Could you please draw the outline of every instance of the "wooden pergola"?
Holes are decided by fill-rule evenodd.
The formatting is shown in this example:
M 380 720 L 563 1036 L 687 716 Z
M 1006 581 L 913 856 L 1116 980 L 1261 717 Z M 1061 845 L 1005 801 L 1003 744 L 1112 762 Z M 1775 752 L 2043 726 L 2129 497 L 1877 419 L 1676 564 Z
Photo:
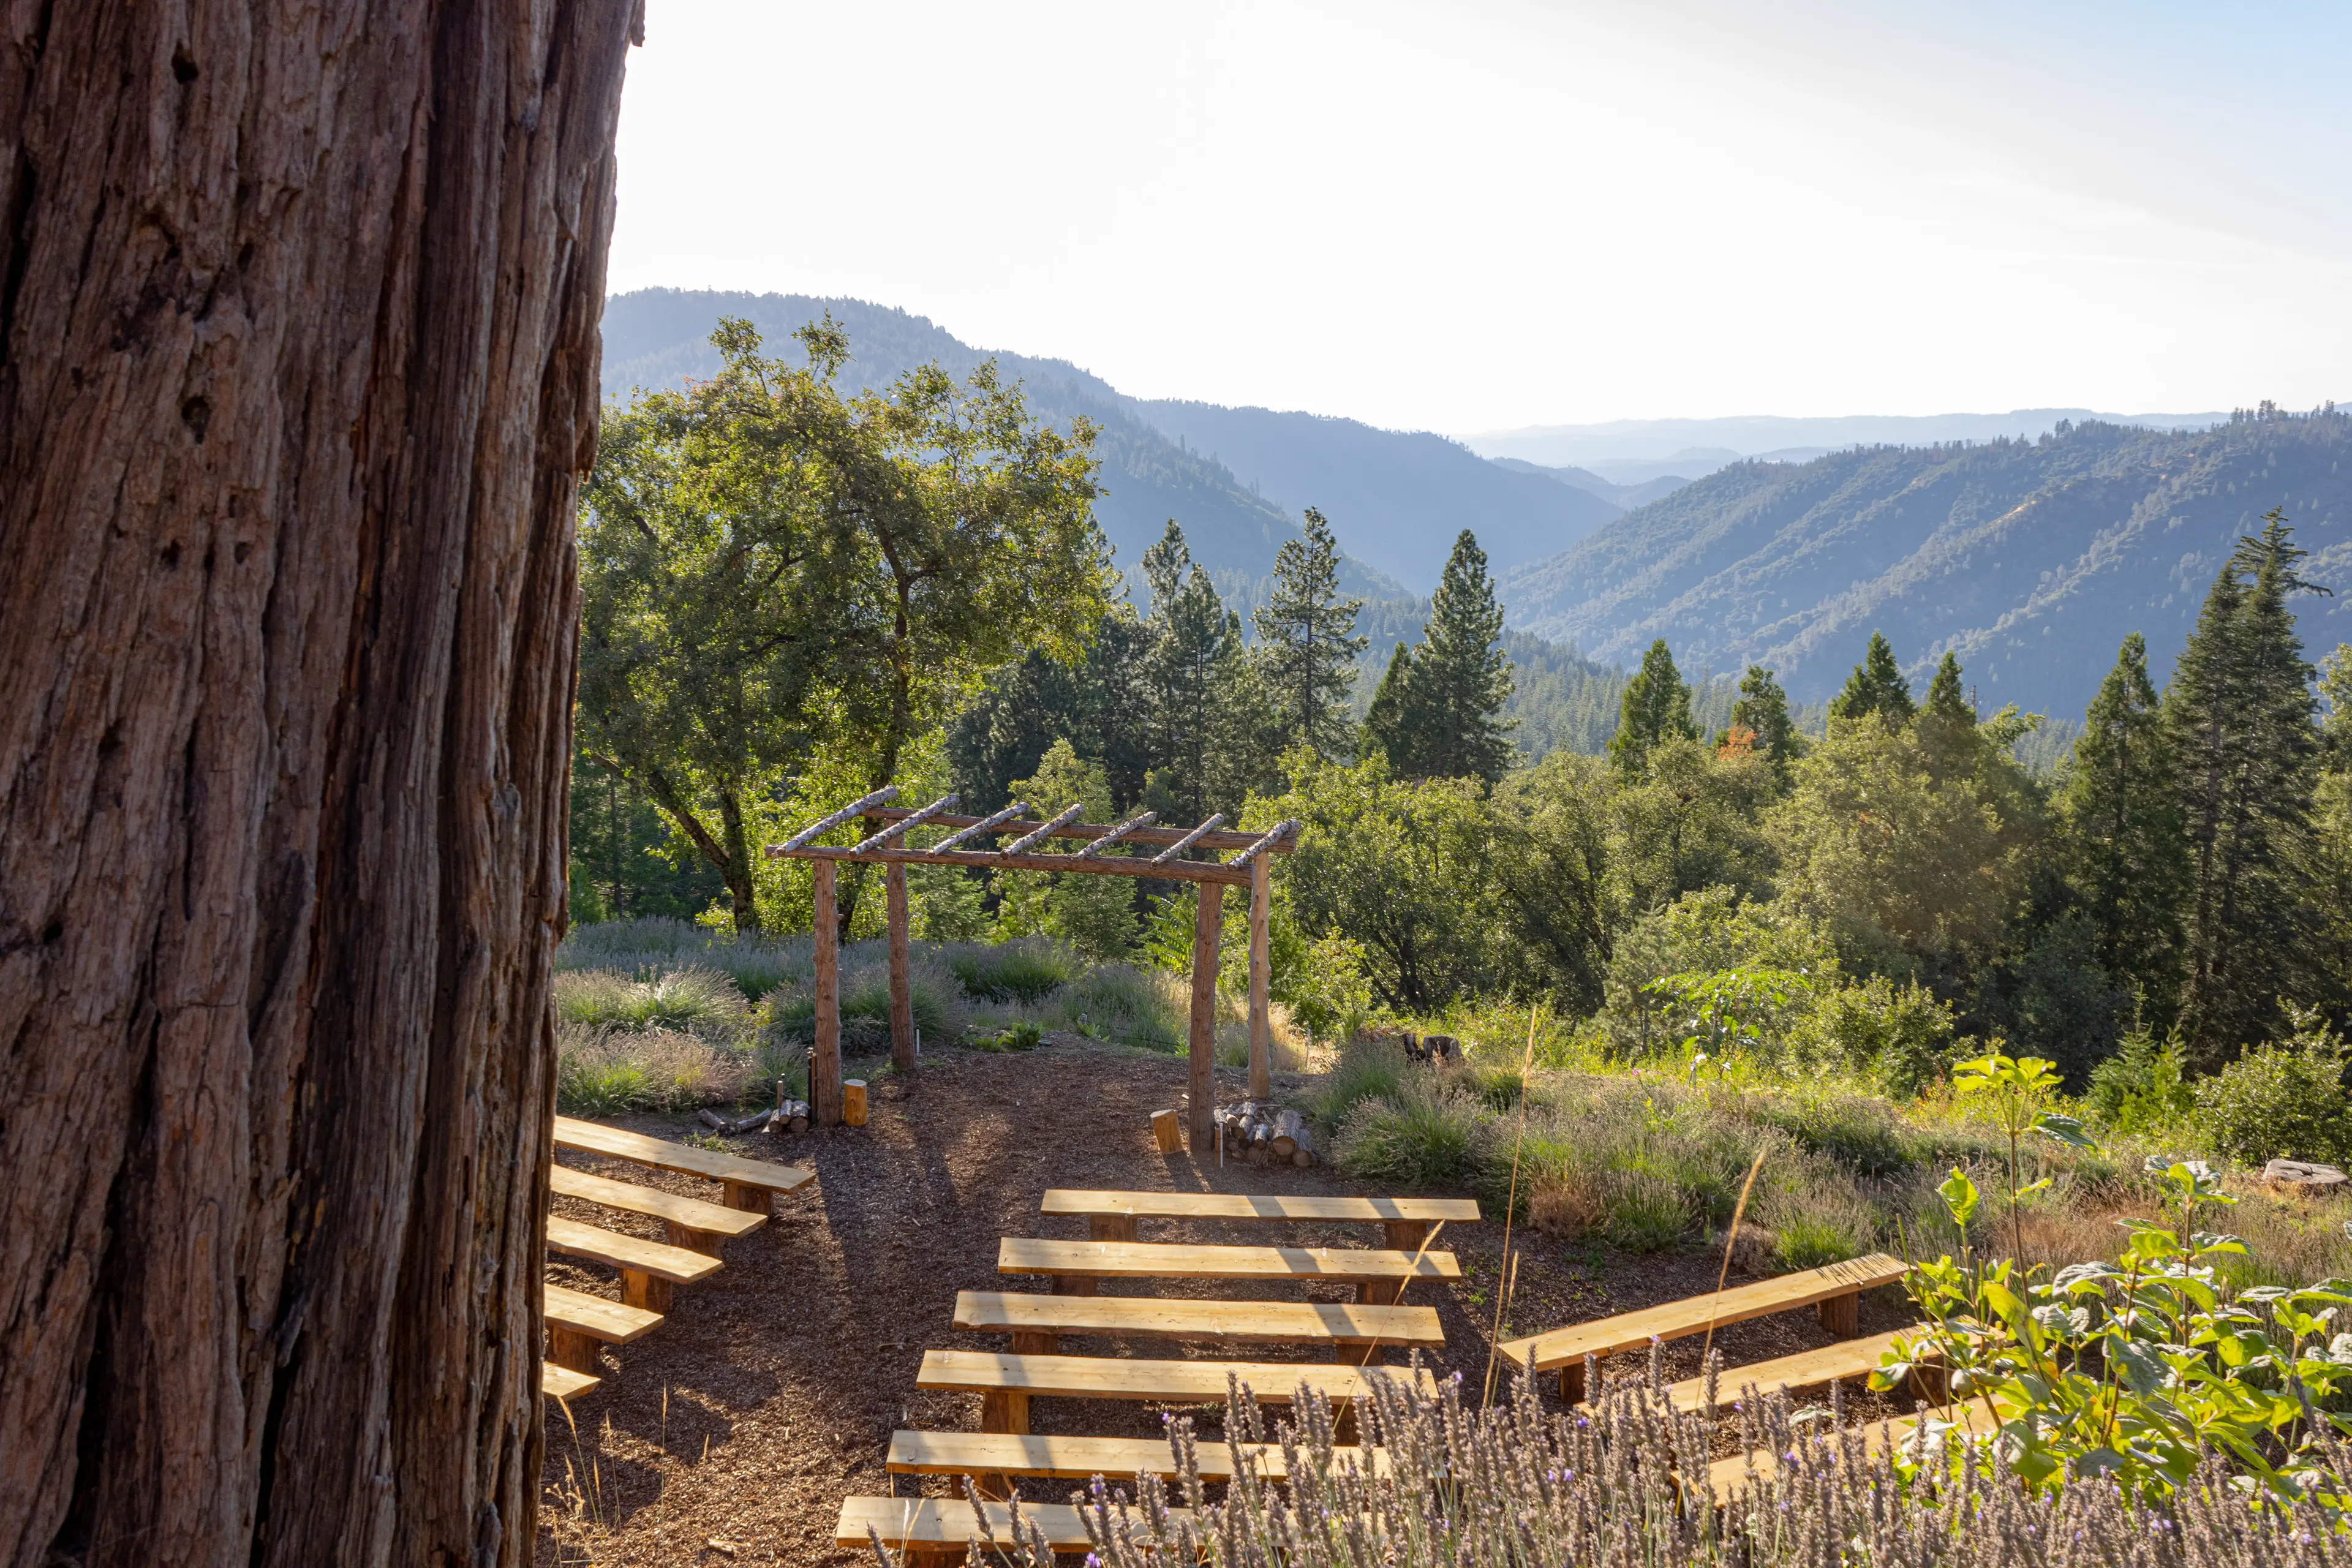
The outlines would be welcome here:
M 1223 886 L 1249 886 L 1248 995 L 1250 1095 L 1261 1101 L 1270 1096 L 1269 937 L 1271 856 L 1291 852 L 1297 825 L 1285 820 L 1262 835 L 1221 831 L 1222 813 L 1189 831 L 1160 827 L 1150 811 L 1116 825 L 1086 824 L 1076 804 L 1048 819 L 1027 818 L 1028 804 L 1017 801 L 985 817 L 954 815 L 954 794 L 913 810 L 890 805 L 899 793 L 894 784 L 851 802 L 766 852 L 771 858 L 800 858 L 813 862 L 816 1037 L 809 1084 L 812 1114 L 823 1124 L 838 1124 L 843 1116 L 835 865 L 845 861 L 885 867 L 893 1064 L 905 1070 L 915 1065 L 905 865 L 920 864 L 1108 875 L 1202 883 L 1193 943 L 1189 1017 L 1190 1132 L 1195 1150 L 1213 1140 L 1213 1025 Z M 854 847 L 818 847 L 812 840 L 861 816 L 880 826 Z M 954 830 L 929 848 L 907 847 L 905 835 L 919 825 Z M 1158 847 L 1150 858 L 1105 854 L 1113 845 Z M 1080 839 L 1083 847 L 1060 854 L 1038 847 L 1054 839 Z M 1003 848 L 964 848 L 970 841 L 1013 835 Z M 1229 859 L 1187 859 L 1192 852 L 1231 853 Z

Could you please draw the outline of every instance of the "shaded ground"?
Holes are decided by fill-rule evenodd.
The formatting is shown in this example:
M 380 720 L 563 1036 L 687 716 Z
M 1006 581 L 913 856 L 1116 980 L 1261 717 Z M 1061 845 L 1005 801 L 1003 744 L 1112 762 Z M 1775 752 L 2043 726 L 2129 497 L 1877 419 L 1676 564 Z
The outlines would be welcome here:
M 725 1141 L 738 1153 L 814 1166 L 819 1181 L 779 1204 L 769 1227 L 727 1245 L 726 1268 L 700 1285 L 678 1288 L 669 1319 L 637 1343 L 604 1352 L 605 1384 L 565 1410 L 550 1401 L 540 1563 L 856 1563 L 872 1556 L 835 1551 L 830 1540 L 842 1497 L 894 1491 L 883 1460 L 894 1427 L 977 1430 L 979 1396 L 919 1392 L 913 1379 L 925 1349 L 1009 1349 L 1004 1338 L 959 1333 L 950 1326 L 957 1289 L 1047 1289 L 1046 1282 L 996 1274 L 997 1240 L 1004 1235 L 1084 1237 L 1084 1221 L 1043 1217 L 1039 1200 L 1051 1186 L 1293 1193 L 1373 1193 L 1328 1169 L 1201 1167 L 1152 1148 L 1149 1112 L 1177 1102 L 1181 1060 L 1060 1044 L 1018 1056 L 946 1052 L 911 1079 L 877 1080 L 866 1129 Z M 1514 1232 L 1521 1260 L 1506 1338 L 1712 1290 L 1720 1258 L 1694 1249 L 1633 1258 Z M 1475 1389 L 1486 1376 L 1503 1226 L 1447 1226 L 1439 1242 L 1460 1258 L 1464 1279 L 1445 1288 L 1417 1284 L 1408 1300 L 1438 1308 L 1448 1342 L 1430 1363 Z M 1374 1226 L 1178 1225 L 1145 1221 L 1140 1240 L 1378 1247 Z M 1160 1409 L 1125 1402 L 1035 1399 L 1035 1431 L 1108 1436 L 1157 1436 Z M 1719 1330 L 1715 1339 L 1732 1366 L 1830 1342 L 1807 1310 Z M 1299 1286 L 1142 1281 L 1105 1284 L 1105 1293 L 1299 1300 Z M 716 1196 L 709 1184 L 567 1153 L 566 1163 L 696 1196 Z M 1212 1347 L 1070 1339 L 1070 1353 L 1218 1359 Z M 618 1300 L 617 1277 L 598 1266 L 555 1260 L 551 1279 Z M 557 1214 L 657 1237 L 658 1225 L 558 1197 Z M 1905 1321 L 1899 1297 L 1884 1289 L 1863 1300 L 1862 1330 L 1874 1333 Z M 1696 1373 L 1698 1340 L 1668 1347 L 1671 1376 Z M 641 1117 L 624 1124 L 673 1139 L 692 1131 L 683 1120 Z M 1072 1482 L 1024 1482 L 1029 1500 L 1066 1501 Z M 1235 1360 L 1326 1359 L 1254 1345 Z M 950 1490 L 944 1479 L 900 1478 L 899 1493 Z M 1222 1407 L 1193 1410 L 1204 1433 L 1221 1426 Z M 1351 1300 L 1344 1287 L 1308 1286 L 1308 1298 Z

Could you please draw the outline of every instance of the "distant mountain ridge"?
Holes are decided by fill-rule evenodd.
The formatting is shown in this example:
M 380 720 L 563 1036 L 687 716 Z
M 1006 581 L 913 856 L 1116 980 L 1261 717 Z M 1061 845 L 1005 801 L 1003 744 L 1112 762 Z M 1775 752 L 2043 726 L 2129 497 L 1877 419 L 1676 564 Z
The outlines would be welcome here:
M 1623 516 L 1556 558 L 1506 574 L 1500 589 L 1511 624 L 1611 662 L 1626 663 L 1662 636 L 1685 668 L 1772 666 L 1798 701 L 1818 701 L 1835 692 L 1874 628 L 1885 630 L 1910 674 L 1922 679 L 1947 647 L 1958 654 L 1986 710 L 2010 700 L 2063 718 L 2081 714 L 2128 631 L 2146 633 L 2153 674 L 2168 674 L 2221 563 L 2271 507 L 2281 506 L 2311 555 L 2304 573 L 2340 595 L 2296 600 L 2305 643 L 2315 656 L 2352 635 L 2352 414 L 2239 417 L 2205 431 L 2175 432 L 2088 421 L 2034 441 L 1840 450 L 1805 464 L 1737 463 Z
M 2166 429 L 2203 429 L 2228 419 L 2223 413 L 2120 415 L 2077 408 L 2042 408 L 1984 414 L 1960 413 L 1927 416 L 1748 416 L 1624 420 L 1582 425 L 1540 426 L 1465 436 L 1464 444 L 1486 458 L 1516 458 L 1543 465 L 1580 465 L 1620 483 L 1629 477 L 1612 469 L 1637 463 L 1715 457 L 1713 464 L 1684 470 L 1693 479 L 1739 458 L 1809 458 L 1832 450 L 1864 445 L 1922 446 L 2011 438 L 2034 439 L 2063 424 L 2104 423 Z
M 1097 511 L 1124 568 L 1132 569 L 1171 516 L 1184 527 L 1190 547 L 1230 599 L 1271 572 L 1276 549 L 1299 531 L 1299 514 L 1310 504 L 1323 510 L 1353 568 L 1346 589 L 1377 597 L 1433 589 L 1458 531 L 1472 527 L 1496 570 L 1549 557 L 1621 513 L 1622 507 L 1587 490 L 1491 464 L 1448 437 L 1381 430 L 1352 420 L 1269 410 L 1135 399 L 1067 362 L 971 347 L 921 316 L 855 300 L 652 289 L 609 297 L 604 317 L 604 391 L 608 397 L 715 373 L 719 360 L 707 340 L 719 315 L 742 315 L 761 329 L 770 353 L 797 355 L 789 334 L 829 310 L 848 332 L 853 354 L 844 378 L 856 386 L 882 387 L 906 370 L 933 359 L 960 377 L 989 358 L 1024 383 L 1033 409 L 1057 421 L 1082 415 L 1099 425 L 1106 494 Z

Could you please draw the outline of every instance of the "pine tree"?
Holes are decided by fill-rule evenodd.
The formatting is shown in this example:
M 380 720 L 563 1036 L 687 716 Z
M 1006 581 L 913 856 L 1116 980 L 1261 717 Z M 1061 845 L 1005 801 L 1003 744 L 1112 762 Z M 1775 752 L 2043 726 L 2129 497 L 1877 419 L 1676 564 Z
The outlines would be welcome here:
M 2206 1068 L 2228 1060 L 2245 1046 L 2280 1035 L 2278 996 L 2305 994 L 2312 979 L 2313 911 L 2305 895 L 2319 739 L 2314 723 L 2313 676 L 2285 603 L 2289 594 L 2312 588 L 2294 573 L 2303 555 L 2279 510 L 2273 509 L 2261 535 L 2244 538 L 2217 577 L 2165 696 L 2165 719 L 2177 756 L 2190 880 L 2183 926 L 2185 982 L 2181 1011 L 2194 1061 Z
M 1421 777 L 1475 777 L 1493 784 L 1505 773 L 1511 753 L 1507 725 L 1498 716 L 1512 689 L 1508 663 L 1497 645 L 1504 617 L 1486 571 L 1486 559 L 1470 530 L 1460 533 L 1434 596 L 1423 637 L 1412 657 L 1403 686 L 1398 727 L 1412 762 L 1407 765 L 1390 753 L 1400 772 Z
M 1198 821 L 1211 811 L 1218 741 L 1217 689 L 1220 676 L 1230 668 L 1229 642 L 1238 642 L 1238 625 L 1226 611 L 1203 569 L 1191 561 L 1181 529 L 1171 520 L 1161 541 L 1147 551 L 1142 566 L 1152 591 L 1149 649 L 1142 665 L 1151 754 L 1145 795 L 1154 808 Z
M 1863 664 L 1856 666 L 1846 684 L 1831 704 L 1831 716 L 1853 721 L 1874 713 L 1891 723 L 1909 723 L 1915 713 L 1914 700 L 1884 633 L 1873 632 Z
M 1664 638 L 1654 640 L 1622 695 L 1619 727 L 1607 750 L 1621 773 L 1631 778 L 1641 775 L 1652 748 L 1671 738 L 1696 739 L 1699 731 L 1691 716 L 1690 691 L 1679 674 Z
M 1931 681 L 1927 701 L 1914 720 L 1930 774 L 1938 778 L 1974 774 L 1980 752 L 1976 712 L 1965 695 L 1961 681 L 1961 668 L 1955 655 L 1947 649 Z
M 1803 751 L 1803 741 L 1790 716 L 1785 691 L 1779 684 L 1772 670 L 1752 664 L 1745 673 L 1730 714 L 1730 729 L 1717 740 L 1718 747 L 1728 742 L 1731 730 L 1746 730 L 1753 748 L 1770 759 L 1777 773 L 1785 783 L 1789 767 Z
M 2125 638 L 2116 661 L 2090 706 L 2059 804 L 2067 879 L 2093 931 L 2093 956 L 2113 981 L 2155 1005 L 2158 1017 L 2168 1017 L 2177 990 L 2180 907 L 2187 879 L 2187 856 L 2181 834 L 2175 753 L 2167 737 L 2158 697 L 2147 673 L 2145 640 L 2137 631 Z
M 1368 641 L 1353 632 L 1362 600 L 1339 597 L 1337 569 L 1339 551 L 1327 521 L 1315 508 L 1306 510 L 1304 540 L 1285 542 L 1277 552 L 1269 602 L 1255 613 L 1257 665 L 1265 697 L 1275 711 L 1282 749 L 1304 744 L 1327 759 L 1337 757 L 1347 746 L 1350 726 L 1349 704 L 1357 662 Z
M 1393 775 L 1412 776 L 1414 761 L 1403 726 L 1406 713 L 1406 690 L 1412 678 L 1412 648 L 1401 640 L 1393 648 L 1391 659 L 1358 736 L 1357 758 L 1360 763 L 1376 754 L 1385 758 Z

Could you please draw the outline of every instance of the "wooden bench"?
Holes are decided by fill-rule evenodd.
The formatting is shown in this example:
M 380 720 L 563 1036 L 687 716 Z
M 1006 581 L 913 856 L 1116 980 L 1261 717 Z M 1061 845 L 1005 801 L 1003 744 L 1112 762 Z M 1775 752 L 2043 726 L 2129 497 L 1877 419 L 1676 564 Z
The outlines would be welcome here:
M 1002 1502 L 982 1502 L 989 1534 L 983 1541 L 971 1502 L 960 1499 L 908 1499 L 855 1496 L 844 1500 L 836 1529 L 836 1545 L 842 1550 L 871 1553 L 870 1528 L 886 1548 L 907 1551 L 910 1562 L 963 1563 L 968 1543 L 979 1540 L 984 1547 L 1010 1550 L 1017 1544 L 1013 1532 L 1011 1506 Z M 1019 1510 L 1024 1524 L 1041 1528 L 1055 1552 L 1089 1552 L 1091 1545 L 1080 1510 L 1066 1504 L 1023 1504 Z M 1139 1540 L 1150 1540 L 1150 1525 L 1139 1511 L 1130 1510 L 1130 1520 Z M 1191 1521 L 1191 1510 L 1171 1507 L 1167 1513 L 1171 1521 Z
M 1727 1503 L 1747 1484 L 1748 1456 L 1740 1453 L 1714 1462 L 1709 1467 L 1709 1484 L 1717 1506 Z M 1875 1453 L 1891 1443 L 1897 1447 L 1911 1440 L 1919 1426 L 1917 1417 L 1906 1417 L 1889 1423 L 1867 1425 L 1860 1429 L 1865 1453 Z M 1969 1433 L 1983 1433 L 1994 1426 L 1981 1402 L 1973 1401 L 1930 1413 L 1931 1417 Z M 1755 1457 L 1757 1479 L 1768 1483 L 1776 1479 L 1782 1463 L 1780 1455 L 1759 1450 Z M 1825 1443 L 1832 1439 L 1825 1435 L 1802 1440 Z
M 548 1221 L 547 1242 L 550 1251 L 606 1263 L 621 1270 L 624 1300 L 630 1306 L 658 1313 L 669 1311 L 672 1284 L 691 1284 L 719 1269 L 719 1260 L 699 1253 L 551 1215 Z
M 1323 1280 L 1356 1285 L 1360 1300 L 1387 1304 L 1412 1279 L 1450 1280 L 1462 1277 L 1453 1253 L 1336 1248 L 1204 1246 L 1006 1237 L 1000 1242 L 1000 1273 L 1052 1276 L 1056 1295 L 1092 1296 L 1101 1278 Z
M 814 1173 L 804 1168 L 730 1155 L 559 1115 L 554 1120 L 554 1143 L 557 1148 L 603 1155 L 721 1182 L 726 1207 L 764 1215 L 772 1214 L 772 1196 L 792 1192 L 814 1178 Z
M 1822 1327 L 1844 1339 L 1856 1335 L 1859 1291 L 1900 1280 L 1906 1270 L 1901 1260 L 1880 1253 L 1860 1258 L 1692 1298 L 1511 1342 L 1500 1346 L 1502 1352 L 1532 1373 L 1559 1371 L 1563 1398 L 1571 1404 L 1582 1401 L 1584 1360 L 1646 1347 L 1652 1339 L 1674 1339 L 1809 1305 L 1816 1306 Z
M 550 1335 L 549 1360 L 557 1365 L 593 1375 L 599 1372 L 598 1347 L 601 1343 L 627 1343 L 662 1322 L 661 1314 L 551 1284 L 543 1286 L 543 1315 Z
M 899 1431 L 893 1434 L 887 1461 L 889 1471 L 904 1474 L 969 1475 L 975 1478 L 1020 1475 L 1086 1480 L 1098 1475 L 1112 1480 L 1131 1480 L 1146 1473 L 1173 1480 L 1180 1473 L 1168 1440 L 1025 1434 Z M 1203 1481 L 1221 1482 L 1232 1479 L 1241 1460 L 1252 1462 L 1262 1478 L 1278 1480 L 1286 1478 L 1286 1460 L 1279 1444 L 1239 1445 L 1239 1459 L 1234 1447 L 1222 1441 L 1200 1440 L 1194 1447 L 1198 1470 Z M 1369 1456 L 1375 1475 L 1387 1475 L 1390 1467 L 1386 1449 L 1344 1447 L 1335 1449 L 1335 1458 L 1361 1469 Z
M 1925 1339 L 1927 1326 L 1916 1324 L 1901 1329 L 1743 1366 L 1723 1368 L 1717 1379 L 1718 1404 L 1728 1404 L 1751 1386 L 1767 1394 L 1781 1389 L 1800 1391 L 1846 1379 L 1865 1376 L 1878 1368 L 1885 1354 L 1900 1339 Z M 1705 1409 L 1705 1374 L 1670 1384 L 1665 1395 L 1677 1412 L 1698 1413 Z M 1921 1397 L 1933 1397 L 1934 1390 L 1921 1389 Z
M 768 1222 L 767 1215 L 713 1204 L 557 1165 L 550 1173 L 551 1192 L 621 1211 L 663 1220 L 669 1245 L 716 1257 L 721 1241 L 759 1229 Z
M 1307 1363 L 1254 1363 L 1216 1361 L 1171 1361 L 1055 1355 L 927 1351 L 916 1379 L 919 1388 L 982 1394 L 983 1431 L 1025 1433 L 1029 1426 L 1029 1401 L 1035 1396 L 1115 1399 L 1175 1405 L 1223 1404 L 1227 1395 L 1227 1373 L 1233 1373 L 1265 1403 L 1287 1403 L 1302 1384 L 1336 1403 L 1367 1396 L 1375 1380 L 1386 1378 L 1402 1384 L 1414 1376 L 1407 1369 Z M 1434 1378 L 1421 1368 L 1416 1387 L 1433 1394 Z
M 1306 1223 L 1378 1223 L 1384 1226 L 1388 1248 L 1411 1252 L 1420 1249 L 1440 1223 L 1474 1223 L 1482 1218 L 1475 1201 L 1464 1199 L 1400 1198 L 1054 1189 L 1045 1192 L 1041 1210 L 1045 1215 L 1087 1217 L 1090 1240 L 1134 1242 L 1139 1219 L 1273 1221 Z
M 1081 1297 L 961 1291 L 957 1297 L 952 1326 L 969 1331 L 1011 1333 L 1016 1353 L 1056 1353 L 1061 1335 L 1257 1343 L 1301 1342 L 1370 1349 L 1384 1343 L 1437 1349 L 1446 1342 L 1436 1310 L 1431 1307 L 1291 1302 L 1234 1302 L 1158 1298 Z
M 543 1396 L 567 1400 L 584 1394 L 599 1385 L 601 1379 L 551 1362 L 544 1362 L 541 1368 L 541 1389 Z

